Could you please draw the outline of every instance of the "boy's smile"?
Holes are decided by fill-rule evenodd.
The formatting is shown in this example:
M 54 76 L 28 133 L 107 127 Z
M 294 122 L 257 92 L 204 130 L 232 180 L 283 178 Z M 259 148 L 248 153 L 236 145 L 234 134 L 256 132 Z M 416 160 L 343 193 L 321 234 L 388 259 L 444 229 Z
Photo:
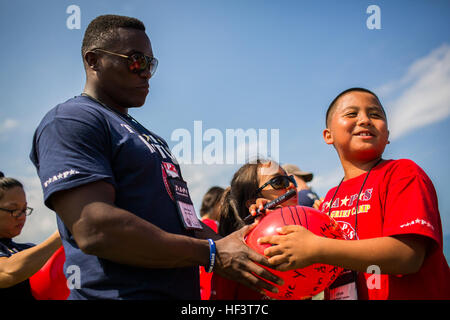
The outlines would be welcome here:
M 333 144 L 338 152 L 340 157 L 347 160 L 369 161 L 381 156 L 388 141 L 389 132 L 387 128 L 387 124 L 386 117 L 381 107 L 377 98 L 366 92 L 353 91 L 344 95 L 336 102 L 336 106 L 331 116 L 329 126 L 324 132 L 324 139 L 327 144 Z

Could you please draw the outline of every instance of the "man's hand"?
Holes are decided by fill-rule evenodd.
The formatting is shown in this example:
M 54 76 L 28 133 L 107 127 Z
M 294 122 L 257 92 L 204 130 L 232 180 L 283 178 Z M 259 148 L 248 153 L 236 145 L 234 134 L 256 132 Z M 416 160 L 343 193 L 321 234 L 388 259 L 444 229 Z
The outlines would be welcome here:
M 282 285 L 283 280 L 274 275 L 261 266 L 271 267 L 266 257 L 264 257 L 248 247 L 245 243 L 244 238 L 256 225 L 256 223 L 248 226 L 245 226 L 239 230 L 216 242 L 217 256 L 214 271 L 221 276 L 241 283 L 259 292 L 264 293 L 261 289 L 265 289 L 274 292 L 278 292 L 277 288 L 266 281 Z

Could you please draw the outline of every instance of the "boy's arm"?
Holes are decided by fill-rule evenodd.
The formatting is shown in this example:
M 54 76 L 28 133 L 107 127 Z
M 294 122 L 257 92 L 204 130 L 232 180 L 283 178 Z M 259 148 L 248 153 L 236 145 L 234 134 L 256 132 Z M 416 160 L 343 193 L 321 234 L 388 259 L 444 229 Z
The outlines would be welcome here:
M 276 266 L 277 270 L 285 271 L 305 267 L 314 263 L 321 263 L 339 266 L 356 271 L 367 272 L 367 268 L 372 265 L 377 265 L 383 274 L 405 274 L 417 272 L 423 264 L 429 239 L 423 236 L 411 234 L 376 238 L 361 240 L 338 240 L 317 236 L 301 226 L 285 226 L 278 231 L 281 235 L 260 238 L 259 242 L 275 244 L 264 251 L 265 255 L 269 257 L 269 262 Z

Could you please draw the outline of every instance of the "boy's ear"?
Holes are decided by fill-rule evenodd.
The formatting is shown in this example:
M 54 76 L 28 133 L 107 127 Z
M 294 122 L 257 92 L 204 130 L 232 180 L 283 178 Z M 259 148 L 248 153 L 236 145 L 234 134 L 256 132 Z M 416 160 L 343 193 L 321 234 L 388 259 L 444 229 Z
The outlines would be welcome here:
M 324 129 L 323 134 L 324 141 L 328 144 L 333 144 L 334 142 L 331 132 L 329 128 L 325 128 L 327 129 Z
M 390 132 L 388 129 L 388 133 L 387 144 L 390 144 L 389 138 Z

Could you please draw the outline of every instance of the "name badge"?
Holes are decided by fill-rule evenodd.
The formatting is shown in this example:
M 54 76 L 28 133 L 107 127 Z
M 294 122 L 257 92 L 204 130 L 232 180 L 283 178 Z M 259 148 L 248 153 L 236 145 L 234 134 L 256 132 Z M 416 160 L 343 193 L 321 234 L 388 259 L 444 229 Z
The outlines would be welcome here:
M 327 291 L 327 295 L 326 300 L 358 300 L 356 283 L 357 277 L 357 272 L 350 270 L 345 270 L 334 282 Z
M 168 177 L 168 180 L 171 187 L 172 193 L 174 197 L 181 220 L 185 228 L 189 230 L 202 230 L 203 228 L 195 212 L 195 210 L 190 197 L 186 182 L 178 178 Z

